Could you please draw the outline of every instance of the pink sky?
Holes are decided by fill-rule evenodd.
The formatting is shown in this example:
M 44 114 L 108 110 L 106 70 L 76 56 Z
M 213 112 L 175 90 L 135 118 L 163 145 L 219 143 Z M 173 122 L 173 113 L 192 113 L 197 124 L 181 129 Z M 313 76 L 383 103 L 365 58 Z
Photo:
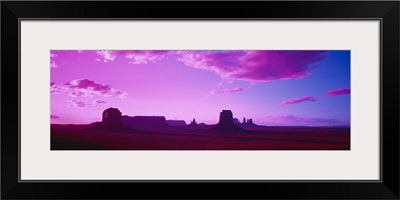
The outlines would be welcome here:
M 159 50 L 154 51 L 122 50 L 88 50 L 84 51 L 72 50 L 51 50 L 50 55 L 51 79 L 50 87 L 51 99 L 51 123 L 70 123 L 81 124 L 99 121 L 103 110 L 109 107 L 116 107 L 125 115 L 164 116 L 168 119 L 180 119 L 188 122 L 194 118 L 199 122 L 216 123 L 220 111 L 224 109 L 232 110 L 236 118 L 253 118 L 255 123 L 267 125 L 309 125 L 314 126 L 337 125 L 349 125 L 350 115 L 350 62 L 349 51 L 214 51 L 187 51 L 175 50 L 171 51 Z M 322 112 L 328 110 L 333 112 Z

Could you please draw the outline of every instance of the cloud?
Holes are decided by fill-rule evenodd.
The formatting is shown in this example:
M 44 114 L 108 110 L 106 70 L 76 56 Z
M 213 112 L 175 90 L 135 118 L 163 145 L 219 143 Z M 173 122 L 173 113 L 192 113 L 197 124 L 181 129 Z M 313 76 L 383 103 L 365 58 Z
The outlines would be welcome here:
M 52 94 L 69 93 L 69 96 L 74 97 L 79 97 L 84 96 L 88 97 L 99 96 L 116 96 L 121 98 L 125 98 L 127 95 L 127 93 L 120 90 L 115 89 L 108 85 L 99 83 L 89 79 L 83 78 L 84 79 L 79 79 L 73 80 L 64 84 L 65 85 L 58 85 L 53 82 L 50 83 L 50 93 Z
M 84 79 L 79 79 L 73 80 L 67 83 L 65 83 L 64 88 L 66 91 L 70 91 L 69 95 L 73 97 L 86 96 L 118 96 L 122 98 L 126 97 L 127 93 L 124 92 L 116 89 L 112 88 L 108 85 L 99 83 L 89 79 L 83 78 Z
M 329 56 L 327 51 L 278 51 L 264 50 L 244 51 L 232 50 L 230 51 L 187 51 L 189 52 L 181 51 L 179 52 L 180 58 L 178 59 L 186 65 L 199 69 L 209 70 L 213 71 L 225 79 L 232 79 L 249 81 L 254 82 L 266 82 L 276 80 L 287 80 L 297 78 L 303 78 L 311 74 L 311 70 L 318 67 L 316 64 Z
M 58 119 L 62 117 L 59 116 L 51 114 L 50 117 L 52 119 Z
M 50 68 L 57 68 L 58 66 L 54 61 L 50 61 Z
M 323 126 L 342 125 L 349 125 L 349 121 L 341 121 L 336 119 L 330 118 L 308 118 L 298 117 L 291 115 L 286 115 L 282 116 L 267 116 L 263 118 L 259 119 L 259 120 L 269 124 L 270 125 L 300 126 Z
M 350 88 L 340 88 L 342 89 L 332 90 L 327 92 L 326 95 L 329 96 L 334 96 L 339 95 L 350 94 Z
M 53 82 L 51 82 L 50 85 L 50 93 L 53 94 L 59 94 L 64 92 L 64 88 L 61 86 L 57 85 Z
M 54 60 L 52 59 L 58 56 L 57 55 L 53 53 L 50 53 L 50 68 L 57 68 L 58 67 Z
M 329 57 L 328 51 L 319 51 L 309 50 L 307 51 L 299 50 L 292 51 L 286 50 L 200 50 L 196 51 L 192 50 L 178 50 L 174 51 L 160 50 L 104 50 L 97 51 L 97 55 L 101 57 L 104 62 L 114 61 L 118 56 L 127 59 L 130 64 L 144 64 L 152 62 L 156 62 L 164 58 L 168 55 L 174 56 L 179 61 L 188 66 L 193 67 L 198 69 L 209 70 L 214 72 L 224 79 L 233 80 L 241 80 L 253 82 L 265 82 L 277 80 L 286 80 L 298 78 L 303 78 L 311 75 L 311 70 L 318 67 L 317 63 Z
M 71 107 L 82 108 L 86 108 L 97 105 L 107 104 L 107 102 L 102 100 L 96 100 L 92 102 L 88 102 L 75 100 L 74 99 L 72 100 L 66 101 L 69 102 Z
M 211 94 L 218 94 L 229 93 L 243 91 L 243 88 L 239 87 L 235 87 L 237 88 L 225 90 L 221 90 L 217 91 L 218 90 L 213 90 L 212 89 Z
M 71 102 L 70 106 L 78 108 L 85 108 L 90 106 L 91 105 L 82 101 L 72 100 L 68 101 L 70 104 Z
M 104 62 L 114 61 L 117 57 L 121 56 L 127 59 L 132 64 L 144 64 L 158 61 L 164 58 L 168 55 L 174 55 L 178 61 L 180 61 L 186 65 L 194 68 L 213 71 L 219 75 L 224 79 L 242 80 L 254 82 L 266 82 L 276 80 L 286 80 L 298 78 L 303 78 L 311 74 L 311 70 L 318 67 L 318 62 L 322 61 L 329 56 L 328 51 L 316 51 L 312 50 L 308 51 L 297 50 L 293 51 L 283 50 L 215 50 L 209 51 L 179 50 L 175 51 L 159 50 L 104 50 L 97 51 L 97 55 L 101 57 Z
M 129 60 L 129 63 L 134 64 L 146 64 L 150 62 L 154 62 L 158 61 L 162 59 L 168 54 L 170 53 L 170 51 L 162 50 L 138 50 L 134 51 L 118 51 L 118 55 L 122 55 Z
M 150 62 L 155 62 L 165 57 L 164 56 L 174 51 L 160 50 L 103 50 L 101 51 L 97 51 L 97 55 L 101 57 L 102 58 L 104 63 L 105 62 L 114 61 L 117 57 L 121 56 L 127 59 L 128 59 L 129 63 L 134 64 L 146 64 Z
M 107 104 L 107 102 L 102 100 L 97 100 L 93 102 L 93 105 L 106 104 Z
M 240 63 L 239 59 L 247 54 L 245 51 L 179 51 L 180 58 L 177 59 L 185 64 L 185 65 L 199 69 L 215 71 L 218 74 L 223 78 L 229 79 L 232 73 L 236 71 L 240 68 Z
M 80 91 L 73 91 L 69 93 L 69 96 L 73 97 L 88 96 L 90 95 L 86 95 L 87 93 Z
M 286 100 L 285 100 L 279 104 L 282 106 L 284 106 L 288 104 L 293 104 L 302 102 L 306 101 L 310 101 L 314 102 L 317 101 L 317 98 L 313 96 L 304 96 L 306 97 L 302 97 Z
M 115 53 L 115 51 L 105 50 L 100 50 L 102 51 L 97 51 L 97 55 L 103 58 L 103 62 L 105 62 L 114 61 L 117 56 Z

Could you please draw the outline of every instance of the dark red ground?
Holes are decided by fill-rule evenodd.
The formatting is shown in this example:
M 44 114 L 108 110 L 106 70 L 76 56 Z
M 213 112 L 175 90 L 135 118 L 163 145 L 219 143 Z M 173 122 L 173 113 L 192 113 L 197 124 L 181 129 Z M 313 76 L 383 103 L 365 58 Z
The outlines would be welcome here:
M 92 129 L 84 129 L 73 126 L 52 125 L 51 132 L 51 150 L 350 150 L 350 128 L 329 128 L 285 127 L 273 127 L 257 128 L 248 133 L 238 133 L 234 134 L 226 133 L 210 133 L 206 131 L 201 131 L 191 132 L 180 130 L 157 132 L 136 131 L 122 132 L 112 132 L 96 131 Z

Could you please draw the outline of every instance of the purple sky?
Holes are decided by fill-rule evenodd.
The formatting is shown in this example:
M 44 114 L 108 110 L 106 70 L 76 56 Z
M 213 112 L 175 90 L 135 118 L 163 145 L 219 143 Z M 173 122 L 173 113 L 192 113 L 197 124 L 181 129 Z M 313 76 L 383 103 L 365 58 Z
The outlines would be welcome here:
M 50 55 L 51 79 L 50 87 L 51 99 L 51 123 L 66 124 L 82 124 L 100 121 L 102 111 L 109 107 L 116 107 L 125 115 L 164 116 L 168 119 L 180 119 L 189 122 L 195 117 L 197 122 L 216 123 L 221 110 L 226 109 L 232 110 L 235 118 L 252 118 L 255 123 L 261 125 L 286 126 L 323 126 L 350 125 L 350 51 L 295 51 L 249 50 L 173 51 L 155 50 L 151 51 L 127 50 L 87 50 L 83 51 L 73 50 L 51 50 Z

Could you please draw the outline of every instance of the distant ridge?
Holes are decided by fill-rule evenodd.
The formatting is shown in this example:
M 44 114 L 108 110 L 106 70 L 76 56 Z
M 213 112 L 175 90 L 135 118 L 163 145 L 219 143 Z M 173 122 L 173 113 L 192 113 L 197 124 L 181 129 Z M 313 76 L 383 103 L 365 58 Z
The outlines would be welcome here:
M 223 110 L 220 112 L 218 125 L 208 125 L 204 123 L 197 123 L 194 118 L 188 125 L 184 120 L 168 120 L 163 116 L 133 116 L 123 115 L 119 109 L 110 107 L 104 110 L 102 114 L 102 121 L 84 125 L 70 125 L 69 129 L 89 129 L 103 131 L 126 131 L 130 132 L 139 130 L 144 131 L 182 130 L 191 131 L 206 131 L 221 133 L 238 133 L 247 132 L 251 131 L 244 128 L 261 127 L 253 123 L 252 119 L 245 120 L 245 117 L 242 124 L 238 119 L 234 118 L 231 110 Z M 52 125 L 52 127 L 56 127 L 60 125 Z
M 130 128 L 132 128 L 140 130 L 161 130 L 170 129 L 172 128 L 169 124 L 168 125 L 164 116 L 133 116 L 135 117 L 127 116 L 122 116 L 122 121 L 124 124 Z
M 187 125 L 185 121 L 183 120 L 166 120 L 166 123 L 171 126 L 185 126 Z

